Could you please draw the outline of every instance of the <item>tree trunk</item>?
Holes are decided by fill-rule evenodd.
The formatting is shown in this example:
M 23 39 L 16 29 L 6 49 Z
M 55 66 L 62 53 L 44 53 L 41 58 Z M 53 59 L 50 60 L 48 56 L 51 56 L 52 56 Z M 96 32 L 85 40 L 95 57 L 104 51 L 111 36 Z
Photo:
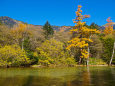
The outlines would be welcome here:
M 80 55 L 78 64 L 79 64 L 80 66 L 81 62 L 82 59 Z M 82 51 L 82 49 L 79 50 Z M 80 54 L 82 55 L 81 52 Z
M 89 58 L 90 50 L 88 45 L 88 56 L 86 65 L 88 66 L 89 64 Z
M 79 66 L 81 63 L 81 57 L 79 57 Z
M 115 46 L 115 40 L 114 43 L 112 55 L 110 60 L 109 65 L 111 65 L 114 55 L 115 50 L 114 52 Z
M 24 49 L 23 45 L 24 39 L 23 37 L 22 42 L 22 51 Z
M 89 57 L 90 53 L 89 44 L 88 45 L 88 56 L 86 64 L 88 67 L 89 63 Z M 91 34 L 89 38 L 90 40 L 91 38 Z

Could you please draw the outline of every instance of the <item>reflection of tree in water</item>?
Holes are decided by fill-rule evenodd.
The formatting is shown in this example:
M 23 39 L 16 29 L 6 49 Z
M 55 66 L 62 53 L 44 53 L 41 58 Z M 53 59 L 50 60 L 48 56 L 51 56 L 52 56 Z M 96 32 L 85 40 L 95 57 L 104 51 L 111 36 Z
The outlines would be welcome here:
M 25 79 L 26 81 L 27 77 L 8 77 L 6 78 L 7 77 L 3 78 L 0 80 L 0 86 L 23 86 L 23 83 L 25 83 Z
M 114 74 L 113 75 L 112 72 L 111 68 L 106 67 L 104 68 L 100 68 L 102 67 L 98 68 L 95 68 L 95 69 L 91 71 L 91 76 L 92 80 L 91 81 L 93 82 L 90 82 L 94 85 L 92 86 L 115 86 L 115 80 L 114 75 L 115 75 L 115 71 L 114 70 Z M 115 67 L 114 69 L 115 70 Z
M 28 76 L 28 77 L 22 86 L 33 86 L 31 85 L 33 81 L 33 76 Z
M 85 69 L 83 69 L 81 73 L 75 77 L 77 77 L 75 80 L 67 82 L 66 86 L 90 86 L 90 75 L 89 68 Z
M 112 80 L 115 80 L 115 71 L 114 67 L 109 68 L 111 69 L 111 74 L 112 74 L 114 79 Z
M 89 67 L 87 67 L 87 69 L 83 72 L 82 76 L 83 78 L 83 82 L 82 82 L 81 86 L 89 86 L 90 84 L 90 74 Z
M 45 77 L 39 77 L 33 76 L 35 77 L 29 77 L 29 79 L 27 79 L 27 80 L 23 86 L 63 86 L 62 83 L 59 82 L 61 82 L 59 78 L 55 78 Z
M 13 69 L 1 70 L 0 68 L 0 78 L 1 76 L 0 82 L 0 86 L 63 86 L 64 82 L 68 82 L 67 81 L 70 77 L 72 81 L 72 78 L 73 80 L 74 75 L 76 72 L 76 68 L 66 68 L 62 69 L 64 68 L 61 68 L 57 69 L 38 69 L 40 70 L 36 69 Z
M 23 77 L 20 76 L 18 77 L 11 77 L 5 78 L 1 80 L 0 81 L 0 86 L 63 86 L 63 83 L 59 83 L 61 82 L 60 79 L 55 78 L 43 77 L 29 76 L 25 77 L 21 76 Z
M 7 69 L 6 73 L 4 70 L 2 73 L 0 71 L 0 86 L 115 86 L 115 68 L 111 68 L 107 67 L 103 68 L 104 67 L 100 68 L 99 67 L 97 68 L 93 67 L 91 68 L 90 66 L 90 72 L 88 68 L 80 67 L 82 68 L 76 68 L 64 69 L 66 70 L 62 69 L 54 69 L 48 70 L 50 69 L 38 71 L 39 70 L 32 70 L 34 71 L 28 70 L 20 70 L 22 71 L 17 70 L 13 71 L 9 70 L 9 72 Z
M 83 69 L 81 73 L 79 74 L 79 78 L 76 78 L 76 80 L 68 82 L 69 83 L 65 86 L 115 86 L 115 68 L 111 68 L 105 67 L 106 68 L 101 67 L 97 67 L 91 68 L 90 66 L 90 72 L 89 69 Z
M 79 69 L 75 68 L 72 69 L 72 68 L 68 69 L 62 69 L 54 70 L 50 70 L 46 72 L 46 70 L 44 70 L 43 74 L 45 74 L 45 76 L 37 76 L 36 74 L 34 75 L 35 74 L 32 75 L 30 70 L 30 72 L 24 71 L 22 72 L 22 71 L 20 72 L 22 75 L 18 76 L 16 75 L 18 74 L 15 74 L 16 76 L 12 75 L 14 76 L 12 77 L 13 76 L 7 77 L 1 81 L 0 79 L 0 86 L 77 86 L 75 85 L 80 86 L 84 86 L 82 85 L 86 86 L 84 85 L 89 84 L 88 79 L 87 81 L 88 75 L 88 74 L 86 70 L 84 69 L 79 71 Z M 23 76 L 23 72 L 27 73 L 24 75 L 26 76 Z M 19 74 L 17 70 L 16 72 Z M 36 73 L 38 73 L 37 71 Z

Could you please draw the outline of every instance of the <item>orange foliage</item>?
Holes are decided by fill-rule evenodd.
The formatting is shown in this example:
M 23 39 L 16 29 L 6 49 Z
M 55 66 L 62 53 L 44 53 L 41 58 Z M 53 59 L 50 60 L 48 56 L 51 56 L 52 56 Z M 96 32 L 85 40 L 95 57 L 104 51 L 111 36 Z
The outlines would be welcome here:
M 104 34 L 108 35 L 109 34 L 113 34 L 113 23 L 111 19 L 110 21 L 110 17 L 106 20 L 107 22 L 107 24 L 105 26 Z
M 13 37 L 20 39 L 24 38 L 25 35 L 26 37 L 29 33 L 31 36 L 31 32 L 27 29 L 27 25 L 25 24 L 20 23 L 20 24 L 12 29 L 11 28 L 11 33 Z
M 83 19 L 90 17 L 89 15 L 82 15 L 82 12 L 81 7 L 83 6 L 79 5 L 78 4 L 78 8 L 76 12 L 76 17 L 73 22 L 76 23 L 75 28 L 69 31 L 72 33 L 76 33 L 77 35 L 77 36 L 73 38 L 73 39 L 69 41 L 70 45 L 66 48 L 69 50 L 72 48 L 70 47 L 77 47 L 81 49 L 81 58 L 88 58 L 89 54 L 87 51 L 87 49 L 89 45 L 88 43 L 90 42 L 94 42 L 90 39 L 91 34 L 101 33 L 97 30 L 95 29 L 90 29 L 83 25 L 85 25 L 85 22 L 82 22 Z

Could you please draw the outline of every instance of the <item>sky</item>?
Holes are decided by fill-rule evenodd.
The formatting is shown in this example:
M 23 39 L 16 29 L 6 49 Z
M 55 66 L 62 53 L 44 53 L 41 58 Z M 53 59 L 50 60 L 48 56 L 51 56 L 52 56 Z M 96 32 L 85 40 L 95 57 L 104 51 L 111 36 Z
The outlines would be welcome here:
M 106 23 L 106 19 L 110 16 L 114 23 L 115 21 L 115 0 L 0 0 L 0 16 L 7 16 L 20 21 L 27 22 L 29 24 L 40 25 L 44 25 L 47 20 L 49 21 L 51 25 L 61 26 L 65 25 L 66 26 L 73 26 L 75 25 L 72 20 L 75 19 L 76 16 L 75 11 L 77 10 L 77 6 L 80 5 L 82 5 L 83 14 L 89 14 L 91 16 L 90 18 L 85 20 L 89 26 L 92 22 L 93 22 L 99 25 L 104 25 Z

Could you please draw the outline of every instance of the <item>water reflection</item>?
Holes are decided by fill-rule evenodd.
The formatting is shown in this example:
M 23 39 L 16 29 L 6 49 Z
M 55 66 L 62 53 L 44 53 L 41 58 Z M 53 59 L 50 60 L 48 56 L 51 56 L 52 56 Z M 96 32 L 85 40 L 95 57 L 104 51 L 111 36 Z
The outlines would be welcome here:
M 34 69 L 26 68 L 18 68 L 4 69 L 0 69 L 0 86 L 115 86 L 115 69 L 113 66 L 112 68 L 106 67 L 92 67 L 88 68 L 84 67 L 79 67 L 75 68 L 53 68 L 55 69 L 49 68 Z
M 115 68 L 102 68 L 102 69 L 99 69 L 97 68 L 97 69 L 93 70 L 91 72 L 92 73 L 92 78 L 91 80 L 94 85 L 93 86 L 115 86 Z M 112 72 L 114 72 L 112 73 Z M 113 71 L 112 71 L 113 70 Z

